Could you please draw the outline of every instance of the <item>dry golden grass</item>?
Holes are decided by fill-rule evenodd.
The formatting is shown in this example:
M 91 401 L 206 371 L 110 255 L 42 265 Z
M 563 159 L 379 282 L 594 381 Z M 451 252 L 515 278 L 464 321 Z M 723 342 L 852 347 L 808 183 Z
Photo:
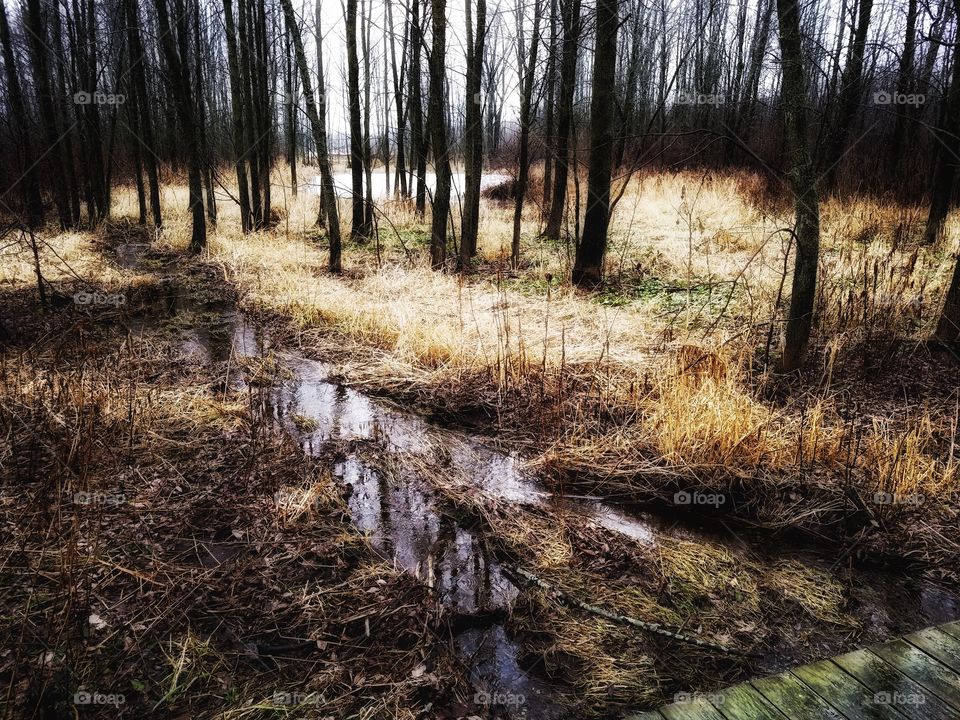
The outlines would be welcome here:
M 831 389 L 835 371 L 849 354 L 890 338 L 923 339 L 935 317 L 953 259 L 949 247 L 919 247 L 915 242 L 923 214 L 917 209 L 872 201 L 825 200 L 818 319 L 824 362 L 820 388 L 801 404 L 777 408 L 761 399 L 750 377 L 759 348 L 778 345 L 777 333 L 767 337 L 771 321 L 783 318 L 789 282 L 782 277 L 790 217 L 783 210 L 767 212 L 750 203 L 750 175 L 683 172 L 639 175 L 628 188 L 614 214 L 608 263 L 609 292 L 585 296 L 568 283 L 569 247 L 536 239 L 538 208 L 525 209 L 524 267 L 518 274 L 489 273 L 468 277 L 426 269 L 424 240 L 428 226 L 414 217 L 407 202 L 381 202 L 380 238 L 364 249 L 347 244 L 343 277 L 327 274 L 325 240 L 313 226 L 318 198 L 304 190 L 294 199 L 280 183 L 273 190 L 281 221 L 273 230 L 242 235 L 233 205 L 221 200 L 219 226 L 210 232 L 207 256 L 239 288 L 245 305 L 289 317 L 306 344 L 338 344 L 347 373 L 356 381 L 437 397 L 482 384 L 483 401 L 501 414 L 518 394 L 548 393 L 566 407 L 544 462 L 560 470 L 628 478 L 654 467 L 680 473 L 712 469 L 739 475 L 787 472 L 815 464 L 833 472 L 854 465 L 864 478 L 864 490 L 940 493 L 957 486 L 957 462 L 941 446 L 956 420 L 941 408 L 908 408 L 891 418 L 879 414 L 857 430 L 856 453 L 851 455 L 851 431 L 839 417 Z M 111 284 L 119 272 L 90 249 L 90 236 L 71 232 L 49 241 L 79 274 Z M 481 257 L 500 262 L 509 243 L 511 206 L 485 201 L 481 213 Z M 160 245 L 182 252 L 188 237 L 185 187 L 164 189 L 167 217 Z M 32 280 L 32 268 L 23 254 L 0 262 L 3 282 L 26 287 Z M 116 193 L 116 214 L 133 214 L 136 200 L 130 190 Z M 46 250 L 44 272 L 65 274 L 65 266 Z M 956 237 L 958 218 L 951 216 L 947 237 Z

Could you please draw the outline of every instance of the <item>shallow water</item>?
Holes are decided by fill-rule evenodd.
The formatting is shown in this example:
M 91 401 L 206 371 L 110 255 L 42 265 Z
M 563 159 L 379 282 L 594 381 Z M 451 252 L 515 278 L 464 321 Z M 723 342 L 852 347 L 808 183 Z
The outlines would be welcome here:
M 282 371 L 272 385 L 257 389 L 265 419 L 283 428 L 312 456 L 338 450 L 342 459 L 333 466 L 333 475 L 345 493 L 352 522 L 382 556 L 434 588 L 439 600 L 465 621 L 453 641 L 470 671 L 477 704 L 487 706 L 487 716 L 506 718 L 563 718 L 559 689 L 523 666 L 522 648 L 497 619 L 497 611 L 508 611 L 520 593 L 486 550 L 482 533 L 468 522 L 443 513 L 438 490 L 423 473 L 420 461 L 441 462 L 451 481 L 500 502 L 572 513 L 602 528 L 644 544 L 655 544 L 662 535 L 698 537 L 688 529 L 680 532 L 651 516 L 629 513 L 597 498 L 559 498 L 523 468 L 522 458 L 492 448 L 476 437 L 429 423 L 420 416 L 335 382 L 327 365 L 294 352 L 274 352 Z M 176 292 L 130 327 L 141 333 L 167 322 L 173 327 L 181 354 L 192 363 L 226 363 L 229 386 L 242 387 L 241 375 L 232 363 L 276 351 L 263 331 L 229 305 L 197 302 Z M 928 618 L 929 624 L 955 619 L 959 610 L 957 596 L 923 581 L 898 590 L 880 576 L 859 597 L 866 604 L 859 616 L 881 628 L 894 628 L 906 618 Z M 770 662 L 781 666 L 791 659 L 778 653 Z M 220 564 L 224 559 L 211 554 L 200 562 Z M 365 458 L 372 446 L 377 463 Z

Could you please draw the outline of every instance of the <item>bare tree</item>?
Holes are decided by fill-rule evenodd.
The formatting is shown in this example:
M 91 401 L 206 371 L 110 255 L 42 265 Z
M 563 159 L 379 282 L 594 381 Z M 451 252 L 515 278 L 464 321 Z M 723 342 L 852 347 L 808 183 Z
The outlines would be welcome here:
M 369 236 L 369 227 L 366 222 L 366 215 L 363 185 L 365 159 L 362 126 L 360 98 L 359 64 L 357 42 L 357 0 L 346 0 L 346 43 L 348 70 L 348 92 L 350 139 L 350 161 L 352 185 L 352 216 L 351 237 L 356 241 L 365 241 Z
M 409 113 L 411 124 L 411 168 L 415 167 L 416 180 L 415 213 L 422 218 L 425 212 L 426 194 L 426 166 L 429 149 L 429 134 L 424 126 L 421 74 L 422 68 L 422 51 L 424 43 L 420 12 L 420 0 L 411 0 L 410 41 L 411 48 Z
M 824 161 L 828 166 L 826 181 L 828 186 L 833 187 L 842 161 L 850 129 L 862 91 L 862 77 L 865 45 L 870 23 L 873 0 L 859 0 L 859 10 L 855 38 L 850 48 L 842 79 L 838 111 L 828 141 Z
M 577 250 L 572 276 L 573 282 L 580 287 L 594 288 L 602 282 L 610 213 L 610 194 L 613 151 L 613 135 L 618 19 L 618 0 L 598 0 L 596 14 L 596 45 L 594 61 L 590 123 L 590 145 L 588 202 L 584 219 L 583 235 Z
M 195 255 L 206 247 L 206 226 L 202 192 L 202 162 L 196 125 L 189 72 L 189 61 L 185 54 L 187 28 L 182 5 L 177 7 L 177 36 L 179 40 L 179 49 L 175 43 L 166 0 L 154 0 L 161 32 L 160 42 L 168 68 L 168 79 L 175 102 L 178 117 L 186 143 L 188 160 L 189 206 L 193 221 L 189 251 Z
M 481 176 L 483 168 L 483 141 L 481 83 L 484 58 L 484 47 L 486 32 L 486 0 L 477 0 L 476 28 L 471 24 L 471 0 L 466 0 L 467 61 L 466 74 L 466 104 L 464 140 L 464 183 L 465 187 L 462 214 L 459 263 L 465 268 L 477 251 Z
M 960 159 L 960 24 L 959 22 L 952 46 L 952 73 L 941 123 L 937 133 L 937 139 L 940 145 L 936 154 L 930 189 L 931 201 L 925 233 L 925 239 L 928 244 L 934 243 L 940 236 L 948 213 L 951 208 L 956 168 Z M 960 0 L 953 0 L 954 10 L 960 18 Z
M 229 75 L 230 79 L 233 135 L 233 141 L 235 156 L 235 168 L 238 185 L 238 200 L 242 230 L 246 233 L 253 229 L 247 174 L 245 141 L 246 135 L 244 126 L 245 118 L 245 85 L 241 78 L 233 13 L 232 0 L 223 0 L 224 9 Z
M 10 29 L 4 3 L 0 1 L 0 37 L 7 80 L 7 90 L 21 148 L 20 169 L 22 173 L 15 181 L 20 187 L 27 216 L 28 226 L 32 229 L 38 228 L 43 224 L 44 212 L 35 165 L 35 157 L 27 123 L 24 99 L 20 81 L 20 75 L 11 39 Z
M 430 81 L 429 104 L 429 123 L 432 139 L 436 184 L 433 200 L 431 231 L 431 265 L 435 270 L 443 267 L 446 258 L 447 246 L 447 224 L 450 207 L 451 173 L 449 161 L 444 102 L 445 84 L 446 20 L 445 13 L 445 0 L 431 0 L 432 12 L 432 47 L 428 60 Z
M 405 19 L 404 28 L 404 40 L 401 47 L 401 60 L 399 69 L 395 51 L 395 33 L 392 7 L 393 3 L 387 1 L 385 5 L 392 81 L 397 123 L 396 130 L 396 190 L 402 197 L 409 197 L 406 173 L 405 132 L 405 109 L 404 98 L 402 90 L 404 77 L 409 21 Z
M 321 202 L 324 208 L 329 239 L 329 268 L 331 272 L 338 273 L 342 270 L 341 251 L 341 237 L 334 183 L 328 154 L 326 132 L 326 102 L 322 63 L 318 63 L 318 101 L 314 100 L 313 90 L 301 36 L 292 5 L 291 0 L 281 0 L 285 19 L 292 40 L 303 88 L 307 115 L 311 125 L 321 173 Z M 320 0 L 317 0 L 316 7 L 317 38 L 319 44 L 321 11 Z
M 813 162 L 808 145 L 806 107 L 806 81 L 802 51 L 799 10 L 794 0 L 777 0 L 782 73 L 782 106 L 790 168 L 789 176 L 795 200 L 795 222 L 794 233 L 796 253 L 790 306 L 786 329 L 784 350 L 780 365 L 781 371 L 788 372 L 798 369 L 803 362 L 811 334 L 819 254 L 819 199 Z
M 556 239 L 560 237 L 560 230 L 563 219 L 567 190 L 573 98 L 576 81 L 576 72 L 580 26 L 580 0 L 560 0 L 562 6 L 563 22 L 563 52 L 560 79 L 559 101 L 556 109 L 557 123 L 556 144 L 554 158 L 554 181 L 550 203 L 550 211 L 545 231 L 545 236 Z
M 151 211 L 155 227 L 160 228 L 162 224 L 162 214 L 160 200 L 157 145 L 156 146 L 147 90 L 145 65 L 146 57 L 142 42 L 139 12 L 136 0 L 125 0 L 130 58 L 130 72 L 136 107 L 136 144 L 142 144 L 144 149 L 143 156 L 148 180 Z
M 523 4 L 518 1 L 517 8 L 519 38 L 517 47 L 519 75 L 519 83 L 521 88 L 519 165 L 514 202 L 513 231 L 511 247 L 511 266 L 517 268 L 520 261 L 520 243 L 522 212 L 528 184 L 529 166 L 529 143 L 532 120 L 532 103 L 538 51 L 540 43 L 541 2 L 537 0 L 534 4 L 533 28 L 528 57 L 524 68 L 522 27 L 523 23 Z

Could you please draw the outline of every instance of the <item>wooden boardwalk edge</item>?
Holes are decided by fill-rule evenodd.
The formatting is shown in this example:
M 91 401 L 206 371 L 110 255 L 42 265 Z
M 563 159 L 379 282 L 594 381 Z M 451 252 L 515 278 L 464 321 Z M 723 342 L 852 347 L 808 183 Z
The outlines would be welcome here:
M 680 694 L 677 702 L 655 710 L 627 715 L 624 720 L 905 720 L 960 720 L 960 621 L 918 631 L 886 643 L 795 668 L 776 676 L 753 680 L 712 693 Z

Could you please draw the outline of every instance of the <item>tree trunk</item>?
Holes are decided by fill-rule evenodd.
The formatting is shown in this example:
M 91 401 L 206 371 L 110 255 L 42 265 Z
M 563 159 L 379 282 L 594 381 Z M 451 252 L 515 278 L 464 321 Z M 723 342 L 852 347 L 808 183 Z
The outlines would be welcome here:
M 564 213 L 568 178 L 573 96 L 576 82 L 576 70 L 580 25 L 580 0 L 561 0 L 563 7 L 563 18 L 564 32 L 559 101 L 557 109 L 557 133 L 556 152 L 554 160 L 554 183 L 551 195 L 551 205 L 545 235 L 553 239 L 559 239 Z
M 835 187 L 836 179 L 845 152 L 851 124 L 853 124 L 856 108 L 862 93 L 862 75 L 865 45 L 871 17 L 873 0 L 859 0 L 858 20 L 855 37 L 850 49 L 842 81 L 837 116 L 833 126 L 824 160 L 829 166 L 826 177 L 826 183 L 829 188 Z
M 310 122 L 316 147 L 321 175 L 321 201 L 325 209 L 330 247 L 329 267 L 331 272 L 337 273 L 341 272 L 341 238 L 338 211 L 332 174 L 327 147 L 325 85 L 323 75 L 322 63 L 318 62 L 318 100 L 315 104 L 312 86 L 301 36 L 292 5 L 291 0 L 281 0 L 286 23 L 290 33 L 303 88 L 307 115 Z M 316 7 L 317 38 L 319 43 L 320 34 L 321 2 L 317 0 Z M 318 53 L 318 60 L 323 56 Z
M 553 185 L 553 166 L 554 160 L 552 154 L 555 150 L 554 117 L 556 82 L 556 70 L 558 62 L 557 33 L 557 0 L 550 0 L 550 34 L 547 63 L 546 82 L 546 102 L 544 136 L 544 163 L 542 193 L 543 193 L 542 216 L 545 219 L 549 217 L 551 204 L 551 193 Z
M 137 131 L 145 151 L 143 155 L 149 189 L 151 214 L 156 228 L 162 227 L 162 216 L 160 199 L 157 148 L 154 139 L 153 123 L 151 118 L 146 83 L 146 75 L 144 67 L 146 60 L 141 38 L 139 13 L 136 0 L 125 0 L 128 25 L 128 43 L 130 47 L 132 81 L 137 105 Z
M 194 7 L 195 20 L 194 25 L 195 67 L 197 126 L 198 140 L 201 157 L 206 198 L 208 219 L 211 226 L 216 226 L 217 216 L 216 203 L 213 185 L 213 164 L 211 159 L 207 137 L 205 102 L 206 102 L 203 79 L 203 51 L 200 28 L 201 24 L 201 9 L 200 0 L 195 0 Z
M 36 229 L 42 226 L 44 218 L 43 204 L 36 175 L 35 160 L 26 117 L 25 107 L 20 80 L 20 75 L 14 54 L 6 12 L 5 3 L 0 2 L 0 39 L 7 79 L 7 90 L 11 109 L 20 139 L 22 176 L 15 183 L 19 183 L 27 216 L 27 224 L 29 228 Z M 12 185 L 6 192 L 12 190 Z
M 433 15 L 432 19 L 433 39 L 429 62 L 430 89 L 429 98 L 429 125 L 431 130 L 436 180 L 433 202 L 431 234 L 431 265 L 435 270 L 443 267 L 446 258 L 447 242 L 446 238 L 448 216 L 450 208 L 450 196 L 451 174 L 448 154 L 444 100 L 445 92 L 445 54 L 446 50 L 445 35 L 447 20 L 445 16 L 445 0 L 431 0 Z
M 27 0 L 26 27 L 31 53 L 33 73 L 41 119 L 46 145 L 46 155 L 49 163 L 50 171 L 49 176 L 61 229 L 65 230 L 72 225 L 69 201 L 66 189 L 59 129 L 56 123 L 56 115 L 47 61 L 48 45 L 46 33 L 46 23 L 42 13 L 39 0 Z
M 189 205 L 192 215 L 192 233 L 189 251 L 193 254 L 199 254 L 206 246 L 206 222 L 204 212 L 202 182 L 202 164 L 195 120 L 187 57 L 182 56 L 175 43 L 170 23 L 166 0 L 154 0 L 161 31 L 160 42 L 169 72 L 169 80 L 186 146 L 188 165 L 189 189 Z M 185 16 L 182 7 L 178 7 L 177 32 L 183 48 L 187 30 Z
M 905 38 L 898 72 L 897 95 L 905 95 L 909 93 L 912 85 L 915 56 L 918 4 L 918 0 L 908 0 Z M 888 171 L 891 176 L 895 175 L 899 168 L 910 111 L 910 107 L 897 107 L 895 113 L 895 124 L 890 146 L 888 165 Z
M 572 279 L 576 285 L 589 288 L 597 287 L 602 281 L 610 213 L 610 192 L 612 165 L 618 18 L 618 0 L 597 0 L 596 21 L 596 47 L 594 60 L 590 124 L 591 131 L 589 169 L 588 203 L 584 220 L 583 235 L 577 250 Z
M 254 47 L 252 26 L 253 22 L 249 15 L 248 9 L 249 0 L 238 0 L 238 45 L 240 66 L 239 77 L 243 92 L 243 124 L 245 133 L 244 144 L 244 158 L 249 168 L 249 184 L 252 227 L 261 228 L 264 222 L 263 207 L 263 200 L 261 192 L 261 176 L 258 153 L 256 151 L 258 141 L 257 134 L 258 125 L 254 108 L 257 93 L 255 84 L 252 80 L 253 74 L 253 61 L 251 57 Z
M 467 48 L 465 129 L 464 134 L 464 201 L 462 212 L 459 264 L 465 268 L 477 251 L 481 175 L 483 167 L 483 142 L 481 82 L 486 31 L 486 0 L 477 0 L 476 28 L 471 28 L 470 7 L 471 0 L 466 0 Z
M 364 64 L 363 136 L 363 166 L 365 183 L 364 222 L 366 238 L 371 235 L 374 225 L 373 212 L 374 208 L 372 193 L 372 160 L 370 122 L 372 113 L 371 96 L 371 83 L 370 68 L 372 60 L 370 49 L 370 33 L 372 24 L 365 0 L 360 0 L 360 23 Z
M 530 127 L 532 122 L 531 109 L 538 50 L 540 42 L 541 2 L 536 0 L 534 7 L 534 22 L 530 48 L 526 68 L 521 73 L 520 82 L 521 88 L 519 168 L 515 196 L 511 250 L 511 265 L 515 269 L 519 266 L 520 256 L 520 240 L 522 213 L 528 183 L 529 165 L 529 145 Z M 522 3 L 518 3 L 518 27 L 523 27 Z M 518 62 L 523 58 L 518 56 Z M 517 64 L 522 67 L 521 62 Z
M 411 165 L 415 164 L 416 173 L 415 214 L 422 219 L 425 213 L 426 193 L 426 163 L 428 151 L 428 138 L 424 126 L 421 73 L 422 67 L 421 57 L 424 43 L 420 16 L 420 0 L 411 0 L 411 41 L 410 90 L 409 112 L 411 123 Z
M 246 165 L 244 160 L 245 152 L 245 140 L 244 117 L 245 98 L 244 85 L 241 80 L 235 27 L 233 15 L 232 0 L 223 0 L 226 34 L 228 69 L 230 79 L 234 153 L 236 157 L 234 161 L 238 184 L 238 199 L 240 210 L 242 232 L 247 233 L 253 229 Z M 240 0 L 241 4 L 246 0 Z
M 346 42 L 348 73 L 348 94 L 350 141 L 350 159 L 352 187 L 352 217 L 351 236 L 354 241 L 362 242 L 368 239 L 369 233 L 366 224 L 363 189 L 363 178 L 364 172 L 363 157 L 362 123 L 360 101 L 359 74 L 359 63 L 357 51 L 357 0 L 346 0 Z
M 937 146 L 935 150 L 935 161 L 931 186 L 931 203 L 925 233 L 925 241 L 929 244 L 936 242 L 941 235 L 945 221 L 952 204 L 953 188 L 960 149 L 960 25 L 959 23 L 952 49 L 952 75 L 946 99 L 946 106 L 941 126 L 938 131 Z M 960 0 L 954 0 L 954 4 L 960 18 Z
M 819 245 L 819 197 L 816 185 L 816 178 L 808 144 L 806 108 L 806 81 L 802 55 L 799 11 L 793 0 L 777 0 L 782 72 L 782 102 L 789 163 L 789 176 L 795 200 L 795 236 L 797 249 L 783 356 L 780 365 L 781 371 L 790 372 L 799 368 L 804 360 L 811 332 L 817 277 Z
M 404 104 L 401 90 L 404 78 L 403 64 L 406 56 L 407 44 L 407 31 L 404 32 L 404 41 L 401 51 L 401 65 L 399 72 L 395 51 L 393 14 L 391 2 L 386 2 L 385 6 L 388 25 L 388 34 L 391 71 L 397 120 L 396 139 L 396 161 L 397 185 L 394 190 L 402 197 L 409 197 L 406 174 Z
M 296 107 L 295 98 L 295 84 L 293 78 L 293 73 L 289 33 L 291 33 L 287 25 L 286 34 L 285 67 L 285 103 L 287 134 L 287 159 L 290 167 L 292 196 L 297 197 L 298 192 L 297 169 Z

